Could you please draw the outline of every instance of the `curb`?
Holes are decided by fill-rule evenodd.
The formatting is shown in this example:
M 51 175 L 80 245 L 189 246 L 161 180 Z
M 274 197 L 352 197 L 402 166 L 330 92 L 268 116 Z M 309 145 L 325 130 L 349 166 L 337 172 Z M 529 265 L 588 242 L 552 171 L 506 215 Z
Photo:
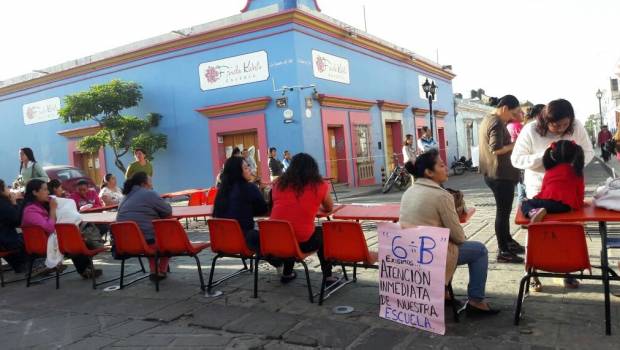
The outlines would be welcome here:
M 381 193 L 381 188 L 375 188 L 377 189 L 372 189 L 370 190 L 352 193 L 348 193 L 338 194 L 338 199 L 346 199 L 356 197 L 361 197 L 368 196 Z

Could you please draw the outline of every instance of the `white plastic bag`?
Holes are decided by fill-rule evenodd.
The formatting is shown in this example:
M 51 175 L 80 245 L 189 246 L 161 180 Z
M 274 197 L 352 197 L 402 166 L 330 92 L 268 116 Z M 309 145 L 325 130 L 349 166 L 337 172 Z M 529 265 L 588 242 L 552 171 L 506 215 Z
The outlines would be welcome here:
M 620 179 L 607 178 L 605 185 L 601 186 L 597 188 L 595 193 L 593 202 L 595 206 L 611 210 L 620 211 Z
M 58 245 L 57 236 L 55 232 L 48 237 L 47 248 L 47 254 L 45 264 L 47 268 L 54 268 L 65 259 L 61 253 L 60 253 Z

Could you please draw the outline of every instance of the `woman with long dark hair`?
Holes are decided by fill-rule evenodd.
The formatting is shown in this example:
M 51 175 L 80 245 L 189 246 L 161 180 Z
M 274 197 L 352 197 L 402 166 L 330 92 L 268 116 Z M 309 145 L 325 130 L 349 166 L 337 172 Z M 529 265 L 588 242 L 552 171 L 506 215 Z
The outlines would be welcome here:
M 480 170 L 488 187 L 492 190 L 496 204 L 495 231 L 498 247 L 497 262 L 504 263 L 522 263 L 523 259 L 517 255 L 525 252 L 524 248 L 511 237 L 510 230 L 510 215 L 516 187 L 520 177 L 519 171 L 511 163 L 510 158 L 514 145 L 511 141 L 511 137 L 506 127 L 506 123 L 521 116 L 521 109 L 518 99 L 512 95 L 506 95 L 500 99 L 492 98 L 491 105 L 497 107 L 493 113 L 485 117 L 481 123 L 479 130 L 480 156 Z
M 24 198 L 24 204 L 22 215 L 22 226 L 37 226 L 43 229 L 48 235 L 54 233 L 57 217 L 56 213 L 58 205 L 55 199 L 50 197 L 46 182 L 38 179 L 32 179 L 26 186 Z M 71 259 L 77 271 L 84 279 L 92 278 L 94 273 L 96 278 L 102 274 L 101 269 L 91 269 L 89 257 L 75 257 Z M 63 269 L 65 268 L 61 261 L 56 268 Z
M 116 221 L 133 221 L 139 226 L 147 243 L 152 247 L 156 247 L 154 227 L 152 221 L 158 219 L 166 218 L 172 215 L 172 207 L 153 190 L 151 177 L 144 172 L 137 172 L 129 179 L 125 181 L 122 192 L 125 197 L 119 205 Z M 169 258 L 159 258 L 159 273 L 155 275 L 155 258 L 149 258 L 149 262 L 151 274 L 150 278 L 152 281 L 164 279 L 168 270 L 168 266 Z
M 33 152 L 31 148 L 24 147 L 20 149 L 19 154 L 20 164 L 19 173 L 24 187 L 31 179 L 38 179 L 46 182 L 50 181 L 47 175 L 41 166 L 36 160 Z
M 323 179 L 319 172 L 317 163 L 311 156 L 305 153 L 299 153 L 292 158 L 289 168 L 276 181 L 272 190 L 273 209 L 271 215 L 272 219 L 289 221 L 293 227 L 302 252 L 309 252 L 317 250 L 322 272 L 327 278 L 327 283 L 331 283 L 335 280 L 332 276 L 331 265 L 324 260 L 322 238 L 322 230 L 320 226 L 315 227 L 314 222 L 315 216 L 321 206 L 325 212 L 333 211 L 333 202 L 329 190 L 329 185 Z M 285 262 L 281 282 L 286 284 L 296 278 L 296 274 L 293 270 L 294 262 Z
M 257 186 L 251 182 L 253 178 L 252 172 L 250 167 L 242 157 L 230 157 L 225 163 L 223 171 L 220 177 L 221 183 L 216 196 L 214 204 L 213 217 L 218 218 L 234 219 L 238 221 L 244 234 L 247 245 L 254 251 L 258 251 L 259 247 L 259 239 L 258 232 L 255 228 L 254 217 L 267 214 L 268 210 L 267 204 Z
M 0 179 L 0 250 L 5 251 L 16 251 L 16 253 L 4 258 L 16 273 L 21 273 L 25 271 L 25 266 L 27 259 L 24 249 L 23 239 L 16 229 L 20 224 L 21 219 L 20 210 L 17 204 L 17 197 L 9 190 L 4 181 Z

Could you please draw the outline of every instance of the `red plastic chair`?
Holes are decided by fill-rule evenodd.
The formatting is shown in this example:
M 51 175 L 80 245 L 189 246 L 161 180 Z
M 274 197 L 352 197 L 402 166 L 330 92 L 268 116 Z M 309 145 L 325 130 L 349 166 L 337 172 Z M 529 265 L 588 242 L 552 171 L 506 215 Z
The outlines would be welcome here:
M 138 225 L 134 222 L 124 221 L 126 222 L 115 222 L 110 225 L 110 229 L 113 239 L 116 259 L 121 259 L 120 286 L 120 290 L 127 286 L 149 276 L 136 279 L 124 285 L 124 278 L 140 272 L 147 273 L 140 257 L 155 257 L 156 253 L 155 249 L 150 247 L 146 242 L 143 234 Z M 142 269 L 125 276 L 125 261 L 131 258 L 138 258 L 141 268 Z
M 25 252 L 29 257 L 29 263 L 28 272 L 26 280 L 26 286 L 29 287 L 31 279 L 33 264 L 35 259 L 40 258 L 45 258 L 47 254 L 47 247 L 48 235 L 40 226 L 25 226 L 21 228 L 24 241 Z
M 205 205 L 213 205 L 215 201 L 215 200 L 218 190 L 216 187 L 212 187 L 208 189 L 208 192 L 206 196 Z
M 190 196 L 188 202 L 188 206 L 197 206 L 206 205 L 207 199 L 207 194 L 204 192 L 199 192 L 191 195 Z M 188 228 L 188 223 L 189 223 L 188 219 L 186 219 L 186 228 Z M 207 219 L 206 217 L 203 218 L 206 224 Z M 197 217 L 193 220 L 197 221 Z
M 153 220 L 157 250 L 155 258 L 156 273 L 158 273 L 159 257 L 189 256 L 194 258 L 196 262 L 202 291 L 205 291 L 206 287 L 204 283 L 200 261 L 197 255 L 203 250 L 211 245 L 209 242 L 203 243 L 198 243 L 190 242 L 186 232 L 180 222 L 175 219 L 161 219 L 159 220 Z M 156 280 L 156 290 L 159 291 L 159 280 Z
M 212 287 L 240 274 L 247 271 L 252 271 L 255 252 L 247 246 L 244 235 L 237 220 L 229 219 L 209 219 L 207 222 L 209 230 L 211 249 L 216 255 L 213 259 L 207 288 L 207 292 L 211 293 Z M 216 262 L 220 257 L 229 257 L 242 259 L 244 268 L 225 276 L 214 282 L 213 279 Z M 250 269 L 248 269 L 245 259 L 250 259 Z
M 0 251 L 0 283 L 1 287 L 4 287 L 5 286 L 4 275 L 4 270 L 2 262 L 2 258 L 5 258 L 14 254 L 18 253 L 18 251 L 14 250 L 10 250 L 8 251 Z
M 286 260 L 291 260 L 302 264 L 304 268 L 306 276 L 306 280 L 310 302 L 313 303 L 313 297 L 308 268 L 304 259 L 316 252 L 304 253 L 301 251 L 292 226 L 289 221 L 275 220 L 264 220 L 258 222 L 260 242 L 260 253 L 256 255 L 254 287 L 254 297 L 257 298 L 258 276 L 258 264 L 260 259 L 272 258 Z
M 349 221 L 330 221 L 322 223 L 323 231 L 323 245 L 325 260 L 333 264 L 342 266 L 344 278 L 347 282 L 339 284 L 333 284 L 336 288 L 329 290 L 327 296 L 324 296 L 326 291 L 326 275 L 323 276 L 319 301 L 319 305 L 332 294 L 345 285 L 356 281 L 356 277 L 357 267 L 378 269 L 377 263 L 378 253 L 374 251 L 369 251 L 366 240 L 360 223 Z M 346 272 L 346 266 L 353 266 L 353 279 L 349 281 Z
M 528 293 L 531 277 L 574 277 L 582 279 L 600 279 L 600 276 L 592 276 L 584 228 L 583 224 L 577 223 L 543 222 L 528 225 L 528 234 L 525 263 L 526 273 L 520 282 L 514 321 L 515 325 L 519 324 L 524 293 Z M 590 270 L 590 275 L 583 275 L 583 270 Z M 579 275 L 572 273 L 580 271 Z
M 87 247 L 78 226 L 74 224 L 56 224 L 55 226 L 58 242 L 59 251 L 68 258 L 79 257 L 87 257 L 90 262 L 90 266 L 92 273 L 92 286 L 94 290 L 97 286 L 94 266 L 93 261 L 93 257 L 100 253 L 106 251 L 105 247 L 90 249 Z M 56 273 L 56 289 L 59 289 L 59 272 L 57 268 Z

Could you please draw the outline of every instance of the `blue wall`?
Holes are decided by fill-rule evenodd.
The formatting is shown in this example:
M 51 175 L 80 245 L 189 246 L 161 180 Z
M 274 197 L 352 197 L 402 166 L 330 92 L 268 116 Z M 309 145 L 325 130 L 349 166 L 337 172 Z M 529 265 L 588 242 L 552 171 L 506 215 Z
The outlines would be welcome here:
M 3 119 L 3 126 L 0 130 L 0 178 L 10 181 L 16 178 L 18 166 L 18 147 L 32 147 L 38 160 L 44 164 L 68 164 L 67 139 L 55 133 L 59 131 L 88 125 L 93 123 L 65 124 L 57 120 L 27 126 L 23 124 L 22 105 L 53 97 L 60 97 L 86 90 L 92 85 L 119 79 L 137 82 L 143 86 L 143 99 L 138 107 L 128 110 L 124 114 L 143 116 L 152 111 L 164 115 L 159 131 L 169 135 L 168 149 L 154 154 L 155 185 L 158 190 L 164 192 L 185 188 L 209 186 L 213 184 L 213 164 L 211 156 L 207 118 L 195 110 L 202 107 L 266 96 L 281 97 L 281 92 L 274 92 L 273 87 L 315 84 L 320 93 L 372 100 L 384 99 L 409 104 L 404 112 L 403 133 L 413 133 L 413 119 L 410 107 L 427 108 L 427 101 L 419 97 L 418 71 L 390 59 L 379 60 L 370 56 L 362 49 L 344 43 L 337 45 L 321 39 L 336 40 L 313 31 L 314 37 L 292 29 L 310 30 L 289 24 L 213 43 L 201 45 L 137 61 L 0 97 L 0 115 Z M 315 100 L 311 118 L 305 118 L 305 97 L 310 97 L 313 89 L 297 90 L 286 92 L 290 109 L 294 111 L 293 123 L 283 123 L 283 110 L 270 103 L 265 111 L 268 144 L 281 150 L 288 149 L 294 153 L 304 151 L 314 155 L 324 172 L 324 154 L 320 107 Z M 263 50 L 268 53 L 270 77 L 265 81 L 208 91 L 200 90 L 198 67 L 201 63 Z M 316 78 L 312 72 L 312 49 L 349 59 L 350 85 Z M 439 85 L 437 108 L 449 112 L 445 119 L 448 140 L 455 140 L 451 82 L 433 77 Z M 378 140 L 383 142 L 380 111 L 375 105 L 371 110 L 373 155 L 382 155 L 377 146 Z M 107 169 L 122 178 L 114 165 L 111 150 L 106 150 Z M 384 161 L 379 156 L 376 160 L 376 179 L 380 181 L 380 169 Z M 449 142 L 448 159 L 456 154 L 456 143 Z M 262 150 L 261 160 L 266 161 L 266 150 Z M 132 159 L 128 154 L 124 160 L 127 165 Z

